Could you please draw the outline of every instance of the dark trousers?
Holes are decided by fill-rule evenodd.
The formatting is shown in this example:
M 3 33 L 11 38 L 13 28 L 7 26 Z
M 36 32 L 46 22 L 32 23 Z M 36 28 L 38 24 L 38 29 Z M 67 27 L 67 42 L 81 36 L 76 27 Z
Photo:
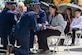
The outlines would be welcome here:
M 15 45 L 19 46 L 20 46 L 20 44 L 18 40 L 17 40 L 15 40 L 15 34 L 13 33 L 15 32 L 11 32 L 9 39 L 11 45 L 12 44 L 14 47 L 15 43 L 15 41 L 18 41 L 17 42 L 17 44 Z
M 75 36 L 76 38 L 75 33 L 76 31 L 80 29 L 78 28 L 73 28 L 72 31 L 72 44 L 76 43 L 75 42 Z
M 4 49 L 6 49 L 8 44 L 8 35 L 4 33 L 4 34 L 1 35 L 1 42 L 3 46 Z
M 15 44 L 15 40 L 14 37 L 15 39 L 14 35 L 11 35 L 12 33 L 9 35 L 8 35 L 4 33 L 4 34 L 1 35 L 1 43 L 6 50 L 7 44 L 8 46 L 8 42 L 9 40 L 10 44 L 14 45 Z
M 15 39 L 14 32 L 11 32 L 9 39 L 10 41 L 10 45 L 11 43 L 14 47 L 15 41 Z
M 33 30 L 31 30 L 30 35 L 30 48 L 33 48 L 34 41 L 34 37 L 35 33 Z
M 20 46 L 22 47 L 18 48 L 14 48 L 15 54 L 16 55 L 29 55 L 29 45 L 30 37 L 28 36 L 25 37 L 20 39 L 20 36 L 17 40 L 20 42 Z
M 47 44 L 47 37 L 52 36 L 58 36 L 62 33 L 61 32 L 57 30 L 53 30 L 45 29 L 47 30 L 40 31 L 37 33 L 39 46 L 39 49 L 48 50 L 49 50 L 49 48 Z
M 15 25 L 13 25 L 12 31 L 11 31 L 9 39 L 11 45 L 12 44 L 14 47 L 15 43 L 15 41 L 17 41 L 17 44 L 15 45 L 19 46 L 20 46 L 20 44 L 18 40 L 16 40 L 15 39 Z
M 64 32 L 66 35 L 69 31 L 70 27 L 70 23 L 67 22 L 66 28 L 65 28 Z

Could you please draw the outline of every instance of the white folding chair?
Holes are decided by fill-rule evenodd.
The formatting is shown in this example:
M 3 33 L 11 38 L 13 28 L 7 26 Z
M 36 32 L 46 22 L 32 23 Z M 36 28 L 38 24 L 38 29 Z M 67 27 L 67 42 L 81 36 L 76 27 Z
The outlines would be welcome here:
M 77 31 L 76 30 L 75 37 L 76 35 L 75 41 L 77 45 L 79 45 L 80 39 L 82 35 L 82 29 L 81 29 Z
M 39 50 L 38 42 L 38 38 L 36 34 L 34 37 L 34 41 L 33 48 L 30 49 L 33 53 L 37 53 Z
M 59 36 L 51 36 L 47 38 L 52 39 L 50 38 L 54 39 L 58 39 L 57 40 L 54 46 L 52 45 L 54 48 L 53 52 L 59 51 L 58 45 L 61 39 L 65 39 L 67 44 L 66 45 L 68 52 L 69 50 L 68 46 L 69 38 L 66 34 L 65 36 L 63 33 Z
M 56 50 L 59 51 L 58 46 L 59 43 L 61 39 L 65 39 L 69 39 L 68 38 L 67 35 L 64 34 L 64 31 L 63 34 L 62 32 L 60 36 L 51 36 L 47 38 L 49 39 L 54 38 L 52 39 L 57 39 L 56 44 L 55 42 L 56 46 L 55 44 L 53 52 L 57 52 L 54 50 L 58 49 Z M 66 20 L 65 23 L 65 25 L 64 30 L 67 24 Z M 67 47 L 68 52 L 69 50 L 68 45 L 66 45 Z M 67 42 L 68 44 L 68 40 L 67 40 Z

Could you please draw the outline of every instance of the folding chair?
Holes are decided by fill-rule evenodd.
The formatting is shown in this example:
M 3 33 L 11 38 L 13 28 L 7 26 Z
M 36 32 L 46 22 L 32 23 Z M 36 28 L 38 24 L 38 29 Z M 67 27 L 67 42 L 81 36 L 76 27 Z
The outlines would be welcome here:
M 82 35 L 82 29 L 79 30 L 75 32 L 77 33 L 75 33 L 76 39 L 75 39 L 77 46 L 79 43 L 80 39 Z
M 48 39 L 53 38 L 53 39 L 57 39 L 56 43 L 55 44 L 53 52 L 56 52 L 56 48 L 58 52 L 59 51 L 58 46 L 59 43 L 61 39 L 68 39 L 70 37 L 66 37 L 68 36 L 63 33 L 65 32 L 61 33 L 61 35 L 59 36 L 52 36 L 48 37 Z M 64 30 L 67 24 L 66 20 L 65 23 L 65 25 Z M 69 50 L 68 45 L 66 45 L 67 47 L 68 52 Z M 70 40 L 67 40 L 67 44 L 68 42 Z
M 47 38 L 51 39 L 49 38 L 57 39 L 57 40 L 55 44 L 55 46 L 53 46 L 54 48 L 53 52 L 59 51 L 58 45 L 61 39 L 65 39 L 66 41 L 66 43 L 70 42 L 69 41 L 69 37 L 66 35 L 61 34 L 60 36 L 51 36 Z M 69 52 L 69 50 L 68 45 L 69 44 L 66 44 L 68 52 Z
M 38 39 L 37 35 L 34 35 L 34 41 L 33 48 L 29 49 L 34 53 L 38 53 L 39 51 L 38 40 Z

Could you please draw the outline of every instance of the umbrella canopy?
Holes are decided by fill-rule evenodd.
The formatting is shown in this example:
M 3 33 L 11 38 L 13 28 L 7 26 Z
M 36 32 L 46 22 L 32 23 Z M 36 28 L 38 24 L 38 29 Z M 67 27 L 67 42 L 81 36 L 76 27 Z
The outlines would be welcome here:
M 75 4 L 67 3 L 69 4 L 60 4 L 58 5 L 59 9 L 62 13 L 66 11 L 67 8 L 71 8 L 73 12 L 77 9 L 78 9 L 82 10 L 82 8 Z
M 45 3 L 47 2 L 42 2 L 41 0 L 41 4 L 43 4 L 48 7 L 49 7 L 49 4 Z
M 45 2 L 39 2 L 41 3 L 40 6 L 43 10 L 48 10 L 49 9 L 49 5 Z
M 47 2 L 42 2 L 41 0 L 40 4 L 40 8 L 44 10 L 46 13 L 48 17 L 49 14 L 49 4 L 45 3 Z
M 40 4 L 40 8 L 46 11 L 50 10 L 49 9 L 49 4 L 45 3 L 47 2 L 42 2 L 41 0 Z

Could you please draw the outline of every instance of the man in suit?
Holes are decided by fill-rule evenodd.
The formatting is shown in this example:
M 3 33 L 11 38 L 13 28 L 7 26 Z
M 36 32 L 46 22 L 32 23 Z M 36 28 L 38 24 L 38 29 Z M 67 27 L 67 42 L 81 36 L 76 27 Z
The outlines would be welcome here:
M 7 6 L 2 12 L 1 14 L 0 23 L 0 32 L 3 46 L 3 47 L 5 50 L 8 44 L 8 36 L 10 35 L 12 28 L 12 27 L 16 22 L 14 18 L 15 15 L 13 11 L 12 11 L 14 6 L 17 4 L 14 2 L 6 2 Z
M 30 3 L 31 9 L 35 12 L 37 13 L 38 16 L 37 16 L 37 22 L 39 27 L 39 30 L 36 31 L 39 31 L 43 24 L 45 24 L 46 23 L 46 19 L 47 17 L 46 17 L 46 14 L 45 11 L 40 8 L 40 3 L 39 3 L 39 0 L 31 0 L 31 3 Z M 34 35 L 37 34 L 31 30 L 31 33 L 30 34 L 32 35 L 30 36 L 30 48 L 33 48 L 33 44 L 34 44 Z M 30 52 L 31 54 L 32 52 Z M 39 25 L 39 24 L 41 24 Z M 41 25 L 41 26 L 40 26 Z

